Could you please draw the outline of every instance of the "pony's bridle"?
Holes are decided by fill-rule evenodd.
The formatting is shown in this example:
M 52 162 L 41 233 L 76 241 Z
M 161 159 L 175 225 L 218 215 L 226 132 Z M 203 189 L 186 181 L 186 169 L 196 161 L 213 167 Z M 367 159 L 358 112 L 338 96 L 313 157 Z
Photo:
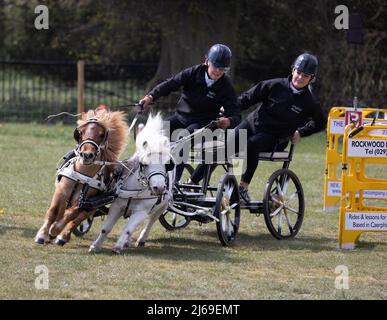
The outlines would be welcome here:
M 167 171 L 156 171 L 158 170 L 152 171 L 146 175 L 144 171 L 144 169 L 147 165 L 140 163 L 139 174 L 139 179 L 141 184 L 145 187 L 146 187 L 151 191 L 152 191 L 150 187 L 150 179 L 155 176 L 160 175 L 165 179 L 166 183 L 168 183 L 168 176 Z
M 141 184 L 143 187 L 147 187 L 150 191 L 152 191 L 150 185 L 150 179 L 155 176 L 160 175 L 164 178 L 167 186 L 167 190 L 169 187 L 169 180 L 168 171 L 170 171 L 174 169 L 175 165 L 172 158 L 171 156 L 170 163 L 166 164 L 165 165 L 165 171 L 155 170 L 150 172 L 146 175 L 144 171 L 144 169 L 147 165 L 140 162 L 139 173 L 139 180 Z
M 104 128 L 105 132 L 105 136 L 100 144 L 96 143 L 93 139 L 86 139 L 82 141 L 80 141 L 81 137 L 80 132 L 80 128 L 89 124 L 90 123 L 95 123 L 98 125 L 102 127 L 98 120 L 99 119 L 93 118 L 89 118 L 86 123 L 81 126 L 76 128 L 73 135 L 75 140 L 77 141 L 77 146 L 75 150 L 76 156 L 78 159 L 80 156 L 80 151 L 83 145 L 87 144 L 91 144 L 92 145 L 97 149 L 96 154 L 97 156 L 100 152 L 100 151 L 104 149 L 108 138 L 108 134 L 109 132 L 108 130 Z

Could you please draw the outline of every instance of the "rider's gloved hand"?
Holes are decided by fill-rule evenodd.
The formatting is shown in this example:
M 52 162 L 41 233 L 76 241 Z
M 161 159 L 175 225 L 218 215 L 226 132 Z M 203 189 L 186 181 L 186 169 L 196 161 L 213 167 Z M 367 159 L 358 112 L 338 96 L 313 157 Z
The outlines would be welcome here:
M 153 97 L 151 95 L 147 95 L 143 97 L 139 102 L 140 106 L 141 104 L 143 108 L 145 110 L 147 110 L 149 105 L 153 102 Z
M 225 117 L 221 117 L 217 119 L 217 124 L 219 128 L 225 129 L 230 127 L 231 123 L 230 119 Z

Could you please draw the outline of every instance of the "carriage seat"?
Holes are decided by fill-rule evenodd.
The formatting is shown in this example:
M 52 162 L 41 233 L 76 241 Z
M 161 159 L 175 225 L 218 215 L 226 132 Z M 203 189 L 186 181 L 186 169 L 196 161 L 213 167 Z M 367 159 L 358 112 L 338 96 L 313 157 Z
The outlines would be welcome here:
M 291 161 L 293 152 L 294 146 L 292 143 L 287 151 L 286 149 L 289 143 L 289 138 L 284 138 L 278 140 L 272 152 L 260 152 L 258 155 L 259 160 L 268 161 Z
M 262 152 L 258 154 L 259 160 L 268 161 L 287 161 L 291 160 L 292 154 L 290 150 L 285 150 L 288 144 L 288 140 L 284 141 L 279 141 L 271 152 Z M 201 151 L 210 152 L 214 152 L 225 147 L 225 141 L 213 140 L 215 141 L 207 141 L 203 143 L 199 143 L 193 146 L 192 151 L 197 152 L 203 152 Z
M 222 148 L 224 148 L 225 144 L 225 142 L 220 140 L 214 140 L 212 141 L 206 141 L 203 143 L 198 143 L 193 146 L 192 150 L 197 152 L 198 151 L 202 151 L 203 149 L 206 151 L 213 151 Z
M 283 150 L 285 151 L 280 151 L 274 152 L 276 151 L 270 152 L 262 152 L 258 154 L 259 160 L 276 161 L 285 161 L 289 160 L 289 155 L 290 155 L 289 151 Z

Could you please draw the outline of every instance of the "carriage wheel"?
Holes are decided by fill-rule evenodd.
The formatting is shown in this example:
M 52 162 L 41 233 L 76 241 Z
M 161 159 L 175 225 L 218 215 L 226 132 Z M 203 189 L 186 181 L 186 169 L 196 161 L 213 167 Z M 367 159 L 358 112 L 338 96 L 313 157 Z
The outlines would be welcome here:
M 265 222 L 271 234 L 279 240 L 291 238 L 295 237 L 300 230 L 304 214 L 304 195 L 301 183 L 295 173 L 287 169 L 281 169 L 274 172 L 270 177 L 267 183 L 264 194 L 263 205 Z
M 181 215 L 171 212 L 167 210 L 159 217 L 159 220 L 161 224 L 166 230 L 171 231 L 184 228 L 190 223 L 190 219 Z M 185 164 L 183 172 L 181 179 L 184 181 L 188 180 L 188 179 L 191 175 L 193 173 L 194 169 L 190 164 Z M 185 210 L 185 207 L 180 209 Z
M 93 215 L 85 220 L 73 230 L 73 234 L 78 237 L 81 237 L 85 235 L 90 229 L 92 225 L 93 221 Z
M 239 190 L 236 179 L 234 175 L 227 173 L 222 176 L 218 186 L 214 214 L 219 220 L 216 224 L 219 239 L 223 246 L 230 246 L 234 241 L 239 228 L 240 216 Z
M 159 220 L 162 225 L 166 230 L 171 231 L 184 228 L 190 223 L 190 219 L 181 215 L 169 211 L 165 211 L 159 218 Z

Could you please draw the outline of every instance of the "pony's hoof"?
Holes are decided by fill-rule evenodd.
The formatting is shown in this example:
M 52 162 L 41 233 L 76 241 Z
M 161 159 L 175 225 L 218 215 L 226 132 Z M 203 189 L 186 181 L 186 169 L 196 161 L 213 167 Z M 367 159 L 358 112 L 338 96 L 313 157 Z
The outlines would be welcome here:
M 46 243 L 44 238 L 38 237 L 34 239 L 35 243 L 39 244 L 43 244 L 42 245 Z
M 89 248 L 88 253 L 96 253 L 100 251 L 100 248 L 97 247 L 93 245 L 92 244 Z
M 66 243 L 64 240 L 56 238 L 58 239 L 55 240 L 55 244 L 59 245 L 60 246 L 64 246 Z
M 140 241 L 142 242 L 138 242 L 136 243 L 136 247 L 144 247 L 145 245 L 145 241 Z
M 114 247 L 112 250 L 112 252 L 118 255 L 121 255 L 123 252 L 123 248 L 118 247 Z

